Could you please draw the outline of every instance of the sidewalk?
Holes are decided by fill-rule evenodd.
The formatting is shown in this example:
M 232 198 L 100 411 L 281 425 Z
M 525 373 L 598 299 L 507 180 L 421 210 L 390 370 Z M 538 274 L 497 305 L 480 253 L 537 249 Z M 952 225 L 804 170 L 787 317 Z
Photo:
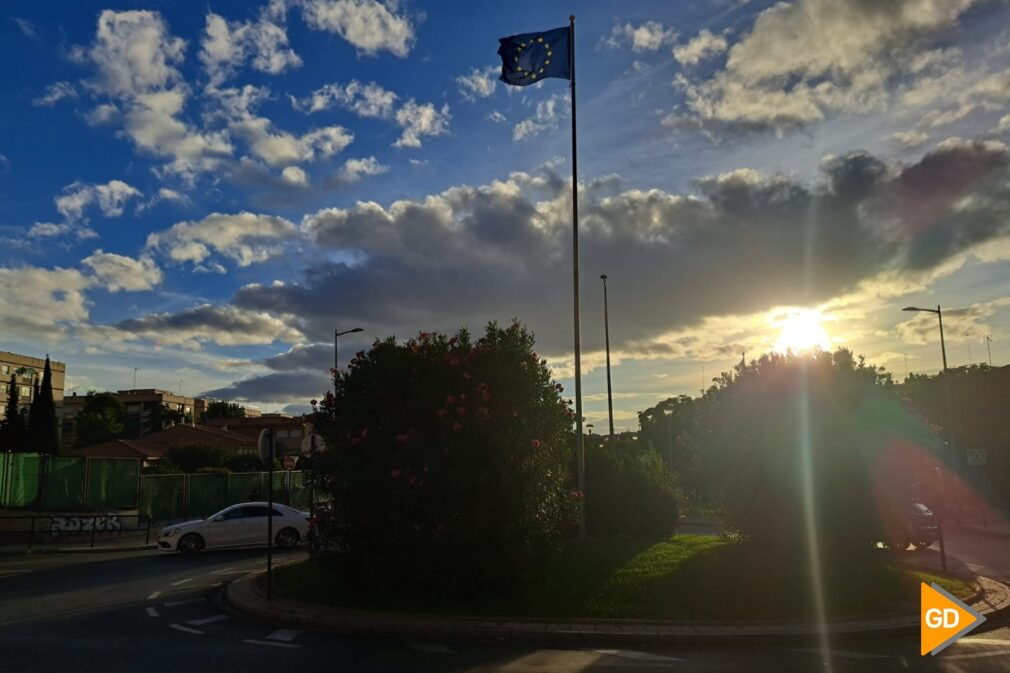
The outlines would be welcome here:
M 819 631 L 816 624 L 778 623 L 696 623 L 619 620 L 578 620 L 556 621 L 456 617 L 363 611 L 305 604 L 283 598 L 267 599 L 261 573 L 230 582 L 223 596 L 225 604 L 234 612 L 265 622 L 352 635 L 426 637 L 561 643 L 639 645 L 697 644 L 769 639 L 799 641 L 817 638 Z M 919 615 L 834 623 L 827 626 L 827 633 L 834 639 L 907 635 L 919 632 Z M 971 606 L 985 615 L 1010 608 L 1010 586 L 979 576 L 980 593 Z

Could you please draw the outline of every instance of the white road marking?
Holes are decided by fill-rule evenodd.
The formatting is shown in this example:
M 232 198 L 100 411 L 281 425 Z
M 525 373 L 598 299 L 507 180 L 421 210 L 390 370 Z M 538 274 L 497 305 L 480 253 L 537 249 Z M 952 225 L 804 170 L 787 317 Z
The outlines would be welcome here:
M 186 583 L 193 581 L 194 578 L 190 577 L 192 578 L 188 578 L 172 583 L 172 586 L 179 586 Z
M 250 639 L 246 639 L 242 642 L 252 644 L 296 649 L 302 646 L 298 644 L 294 644 L 272 641 Z
M 455 654 L 454 650 L 443 644 L 437 643 L 418 641 L 409 642 L 410 648 L 417 652 L 436 654 Z
M 895 657 L 889 655 L 843 650 L 830 650 L 830 656 L 853 659 L 891 659 Z M 804 649 L 793 649 L 788 651 L 819 655 L 823 654 L 822 650 L 815 648 L 806 648 Z
M 957 641 L 958 643 L 969 644 L 996 645 L 1010 648 L 1010 639 L 1003 639 L 983 638 L 969 637 Z
M 249 573 L 253 571 L 253 569 L 229 569 L 211 573 L 214 575 L 230 575 L 245 574 Z
M 220 614 L 209 617 L 193 620 L 188 620 L 187 623 L 193 626 L 202 626 L 231 618 L 227 615 Z
M 152 606 L 149 606 L 145 608 L 146 613 L 149 617 L 156 618 L 160 616 L 156 608 Z
M 169 627 L 182 632 L 193 634 L 202 634 L 205 632 L 177 624 L 170 624 Z
M 602 649 L 593 649 L 592 652 L 629 659 L 640 661 L 652 661 L 656 662 L 665 661 L 670 661 L 683 662 L 687 660 L 678 658 L 638 651 L 628 650 Z
M 229 571 L 234 570 L 234 567 L 227 567 L 225 568 L 211 573 L 216 575 L 219 574 L 223 574 L 228 572 Z
M 170 602 L 166 602 L 163 606 L 167 608 L 190 604 L 201 603 L 207 600 L 204 598 L 193 598 L 195 599 L 190 599 Z
M 0 579 L 4 579 L 9 578 L 20 576 L 25 574 L 29 574 L 34 571 L 28 570 L 12 570 L 8 571 L 0 571 Z
M 154 591 L 148 596 L 147 600 L 155 600 L 160 596 L 162 592 L 160 591 Z
M 290 642 L 294 640 L 304 632 L 296 629 L 279 629 L 266 636 L 266 640 L 285 642 Z

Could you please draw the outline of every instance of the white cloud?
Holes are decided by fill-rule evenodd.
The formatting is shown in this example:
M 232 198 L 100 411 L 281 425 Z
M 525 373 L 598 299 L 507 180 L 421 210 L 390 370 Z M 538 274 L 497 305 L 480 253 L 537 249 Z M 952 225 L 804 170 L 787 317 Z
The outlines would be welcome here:
M 612 49 L 629 48 L 638 53 L 650 51 L 656 51 L 666 44 L 672 43 L 677 38 L 677 32 L 673 29 L 665 29 L 661 23 L 654 21 L 647 21 L 639 26 L 635 26 L 629 23 L 615 25 L 612 29 L 610 36 L 601 40 L 601 45 Z
M 508 122 L 507 118 L 500 112 L 495 110 L 488 114 L 486 118 L 490 121 L 499 124 L 507 124 Z
M 281 251 L 281 243 L 296 236 L 296 225 L 281 217 L 242 212 L 235 214 L 213 213 L 200 220 L 178 222 L 166 231 L 150 233 L 147 239 L 147 248 L 165 253 L 174 261 L 201 264 L 211 256 L 212 250 L 232 260 L 242 267 L 265 260 Z
M 141 204 L 137 208 L 137 212 L 141 213 L 152 208 L 161 203 L 165 202 L 174 203 L 180 206 L 188 206 L 193 204 L 188 196 L 173 189 L 162 187 L 158 191 L 153 197 L 146 202 Z
M 311 28 L 335 33 L 356 47 L 361 54 L 374 55 L 381 51 L 386 51 L 403 58 L 409 53 L 415 38 L 413 25 L 409 19 L 396 13 L 396 3 L 383 4 L 374 0 L 302 0 L 303 18 Z
M 998 133 L 1006 133 L 1010 132 L 1010 114 L 1001 117 L 997 125 L 993 130 L 993 132 Z
M 72 235 L 81 240 L 96 238 L 98 237 L 97 233 L 85 226 L 76 225 L 65 223 L 36 222 L 29 229 L 27 233 L 29 238 L 55 238 Z
M 109 103 L 105 103 L 96 106 L 85 114 L 85 120 L 88 125 L 93 126 L 99 126 L 112 123 L 118 119 L 119 115 L 119 110 L 117 106 Z
M 82 260 L 82 264 L 91 268 L 99 284 L 105 287 L 109 292 L 128 291 L 142 291 L 151 289 L 163 280 L 163 273 L 149 256 L 142 256 L 138 259 L 112 253 L 106 253 L 100 249 Z
M 12 21 L 14 21 L 24 36 L 34 39 L 38 39 L 38 35 L 36 27 L 28 20 L 18 17 L 11 17 Z
M 90 60 L 97 69 L 98 77 L 86 83 L 92 91 L 112 97 L 122 105 L 125 133 L 140 151 L 171 161 L 161 170 L 165 174 L 175 174 L 191 181 L 197 173 L 215 168 L 222 158 L 233 151 L 225 133 L 202 133 L 178 118 L 184 108 L 189 91 L 177 66 L 184 60 L 186 41 L 170 35 L 168 27 L 158 11 L 105 11 L 100 14 L 95 40 L 89 48 L 74 50 L 80 60 Z M 103 103 L 86 117 L 90 123 L 107 123 L 116 118 L 115 110 Z
M 686 93 L 688 107 L 700 121 L 751 127 L 781 129 L 817 122 L 836 112 L 858 113 L 886 109 L 894 82 L 901 78 L 927 81 L 935 77 L 943 53 L 930 48 L 929 38 L 941 30 L 951 28 L 976 0 L 894 0 L 885 3 L 802 0 L 791 4 L 778 3 L 760 12 L 751 30 L 730 49 L 725 67 L 700 84 L 678 77 L 676 85 Z
M 213 12 L 208 13 L 199 57 L 209 76 L 212 85 L 218 86 L 230 77 L 249 59 L 254 70 L 271 74 L 279 74 L 287 70 L 300 67 L 303 61 L 289 46 L 286 28 L 283 24 L 283 11 L 271 11 L 274 5 L 268 5 L 262 9 L 258 21 L 239 21 L 231 22 Z
M 422 136 L 440 136 L 448 132 L 448 125 L 451 118 L 448 105 L 444 104 L 440 111 L 432 103 L 418 104 L 414 99 L 410 99 L 395 113 L 395 121 L 403 130 L 401 136 L 393 145 L 397 147 L 420 148 Z
M 79 96 L 76 89 L 70 82 L 60 81 L 48 85 L 43 95 L 32 100 L 32 104 L 37 107 L 50 107 L 62 100 L 75 99 Z
M 473 68 L 469 75 L 461 75 L 456 78 L 456 82 L 459 86 L 459 90 L 464 99 L 471 101 L 491 96 L 495 90 L 500 67 L 492 65 L 482 68 Z
M 282 180 L 289 185 L 298 186 L 308 186 L 309 182 L 308 177 L 305 171 L 299 167 L 295 166 L 288 166 L 282 170 L 281 175 Z
M 19 336 L 34 341 L 58 338 L 65 332 L 65 324 L 87 319 L 88 311 L 85 290 L 94 282 L 76 269 L 49 268 L 27 267 L 0 268 L 0 318 L 6 334 Z
M 373 176 L 382 174 L 388 171 L 389 167 L 380 163 L 374 156 L 370 156 L 362 159 L 348 159 L 344 164 L 340 171 L 339 176 L 342 181 L 349 183 L 357 182 L 363 176 Z
M 522 121 L 513 128 L 513 140 L 520 141 L 536 135 L 545 130 L 557 128 L 558 121 L 570 114 L 570 105 L 567 95 L 562 93 L 556 93 L 547 99 L 537 102 L 535 115 Z
M 98 68 L 100 79 L 91 85 L 105 93 L 122 98 L 131 98 L 143 93 L 164 89 L 180 81 L 182 76 L 175 66 L 183 61 L 187 43 L 183 39 L 170 36 L 167 25 L 157 11 L 122 11 L 105 10 L 99 15 L 96 41 L 86 53 Z
M 898 132 L 891 134 L 888 138 L 889 141 L 900 149 L 913 149 L 922 145 L 928 140 L 929 136 L 927 133 L 915 130 L 911 130 L 904 132 Z
M 673 54 L 676 60 L 683 65 L 692 66 L 697 64 L 701 61 L 724 52 L 727 48 L 727 40 L 723 36 L 714 34 L 706 29 L 702 29 L 698 35 L 684 44 L 674 47 Z
M 327 84 L 302 99 L 291 98 L 292 106 L 308 114 L 328 109 L 337 105 L 350 110 L 362 117 L 389 118 L 392 114 L 397 95 L 374 82 L 363 84 L 354 79 L 345 86 L 337 84 Z
M 55 198 L 56 208 L 68 222 L 76 222 L 84 218 L 84 212 L 90 205 L 97 203 L 102 213 L 107 217 L 117 217 L 122 215 L 126 203 L 132 199 L 141 197 L 142 193 L 134 187 L 120 180 L 112 180 L 106 184 L 91 185 L 78 183 L 74 183 L 64 188 L 64 194 Z

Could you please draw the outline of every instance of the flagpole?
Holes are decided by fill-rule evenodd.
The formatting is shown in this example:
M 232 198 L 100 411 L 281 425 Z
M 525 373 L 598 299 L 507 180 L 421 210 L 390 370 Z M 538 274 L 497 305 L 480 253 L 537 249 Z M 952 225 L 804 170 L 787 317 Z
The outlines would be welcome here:
M 570 17 L 569 50 L 572 144 L 572 205 L 573 227 L 573 278 L 574 300 L 574 346 L 575 370 L 577 478 L 578 489 L 583 495 L 580 505 L 579 538 L 584 539 L 587 535 L 587 529 L 585 495 L 585 457 L 583 433 L 583 418 L 581 376 L 580 311 L 579 278 L 578 200 L 576 111 L 575 44 L 575 17 L 573 13 Z

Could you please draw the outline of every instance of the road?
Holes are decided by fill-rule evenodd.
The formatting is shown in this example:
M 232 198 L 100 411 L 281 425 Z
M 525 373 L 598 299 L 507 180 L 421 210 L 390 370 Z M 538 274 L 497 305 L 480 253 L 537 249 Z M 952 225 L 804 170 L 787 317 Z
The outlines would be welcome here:
M 224 611 L 215 600 L 223 582 L 264 566 L 264 551 L 207 552 L 191 557 L 144 552 L 108 554 L 0 557 L 0 657 L 4 670 L 32 673 L 39 671 L 122 673 L 207 670 L 279 673 L 283 671 L 450 671 L 464 673 L 561 673 L 681 671 L 828 671 L 851 672 L 876 671 L 1010 672 L 1010 628 L 996 623 L 948 648 L 940 657 L 920 657 L 915 638 L 836 643 L 828 659 L 813 646 L 791 645 L 696 647 L 676 647 L 645 651 L 598 648 L 557 648 L 513 644 L 340 637 L 323 633 L 306 633 L 241 619 Z M 959 533 L 948 535 L 950 552 L 1000 578 L 1010 581 L 1010 540 Z M 305 551 L 295 550 L 278 554 L 279 561 L 298 560 Z

